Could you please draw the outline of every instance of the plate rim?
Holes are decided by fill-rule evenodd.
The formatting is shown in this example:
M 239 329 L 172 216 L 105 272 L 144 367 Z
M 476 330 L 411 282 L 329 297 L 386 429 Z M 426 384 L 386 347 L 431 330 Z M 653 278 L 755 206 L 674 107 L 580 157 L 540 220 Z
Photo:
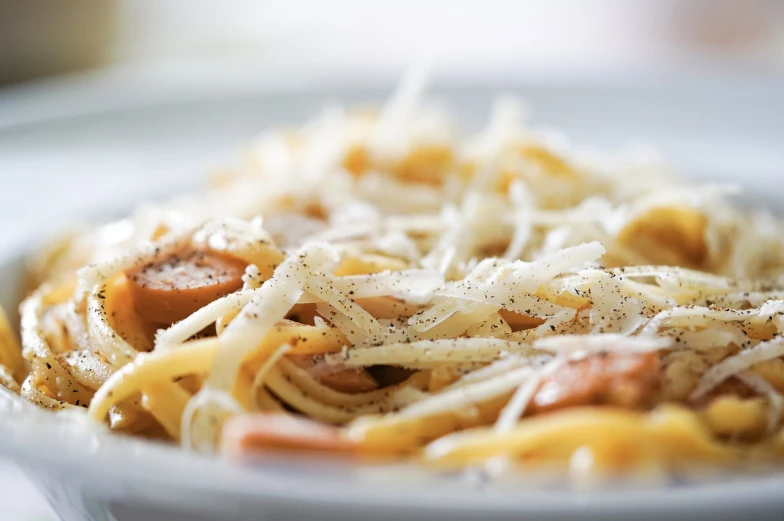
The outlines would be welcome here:
M 367 77 L 329 74 L 323 71 L 276 71 L 272 74 L 262 74 L 252 62 L 236 64 L 176 62 L 158 65 L 131 64 L 44 78 L 0 88 L 0 132 L 23 126 L 127 110 L 134 110 L 176 103 L 195 103 L 241 95 L 303 95 L 331 92 L 346 94 L 369 91 L 378 94 L 389 94 L 406 71 L 393 72 Z M 436 66 L 431 72 L 432 90 L 453 89 L 481 90 L 503 92 L 528 86 L 537 88 L 556 87 L 595 89 L 605 88 L 684 92 L 708 88 L 712 94 L 776 92 L 784 91 L 784 72 L 741 69 L 733 67 L 700 67 L 692 65 L 686 66 L 623 71 L 600 71 L 594 74 L 551 71 L 528 72 L 512 71 L 478 77 L 450 74 L 439 75 Z

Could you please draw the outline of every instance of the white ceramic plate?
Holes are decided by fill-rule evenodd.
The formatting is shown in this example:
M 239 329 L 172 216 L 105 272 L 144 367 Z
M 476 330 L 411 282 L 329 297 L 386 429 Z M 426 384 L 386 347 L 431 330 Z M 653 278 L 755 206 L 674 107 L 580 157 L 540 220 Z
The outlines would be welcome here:
M 219 460 L 185 454 L 175 448 L 108 436 L 42 412 L 4 393 L 0 395 L 0 454 L 18 463 L 42 489 L 64 521 L 114 520 L 379 519 L 576 519 L 696 519 L 781 518 L 784 513 L 784 477 L 742 478 L 695 486 L 658 489 L 608 490 L 578 493 L 552 487 L 542 490 L 523 480 L 514 487 L 490 485 L 452 476 L 438 476 L 419 469 L 354 465 L 296 459 L 271 461 L 256 467 L 233 466 Z M 248 138 L 264 127 L 303 119 L 329 100 L 379 99 L 380 91 L 283 91 L 263 89 L 244 80 L 180 97 L 165 86 L 129 91 L 94 84 L 46 89 L 39 96 L 23 93 L 0 99 L 0 105 L 14 111 L 0 111 L 0 170 L 4 185 L 14 189 L 0 192 L 0 222 L 4 222 L 3 256 L 6 261 L 0 268 L 0 302 L 7 310 L 16 304 L 24 237 L 57 228 L 66 220 L 110 210 L 183 186 L 193 186 L 209 168 L 230 160 Z M 784 201 L 778 185 L 784 171 L 784 122 L 776 108 L 784 106 L 784 81 L 727 77 L 576 82 L 520 82 L 504 87 L 531 100 L 535 119 L 562 128 L 578 143 L 614 148 L 639 138 L 658 143 L 679 169 L 696 179 L 739 182 L 749 190 L 749 200 L 771 206 Z M 454 106 L 467 128 L 481 123 L 496 87 L 447 88 L 438 95 Z M 48 106 L 56 117 L 41 115 L 44 102 Z M 101 92 L 99 108 L 89 102 Z

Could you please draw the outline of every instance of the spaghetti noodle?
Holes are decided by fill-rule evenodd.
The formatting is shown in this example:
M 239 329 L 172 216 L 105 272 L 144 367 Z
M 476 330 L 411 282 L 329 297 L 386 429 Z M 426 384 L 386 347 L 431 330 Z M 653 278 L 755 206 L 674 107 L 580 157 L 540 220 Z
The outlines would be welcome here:
M 98 424 L 136 436 L 174 440 L 189 449 L 239 455 L 270 449 L 397 455 L 460 467 L 502 458 L 522 465 L 548 461 L 597 470 L 654 467 L 672 470 L 693 461 L 727 464 L 743 459 L 775 459 L 782 456 L 784 387 L 784 238 L 773 216 L 741 210 L 727 200 L 732 188 L 691 185 L 673 176 L 661 162 L 627 153 L 608 158 L 570 148 L 562 137 L 528 128 L 516 101 L 500 100 L 484 132 L 459 139 L 444 114 L 419 103 L 419 82 L 411 81 L 382 110 L 330 111 L 299 129 L 269 132 L 252 143 L 241 166 L 217 178 L 207 193 L 145 206 L 123 221 L 69 236 L 32 260 L 36 286 L 21 306 L 21 348 L 4 317 L 0 317 L 0 383 L 44 408 L 81 410 Z

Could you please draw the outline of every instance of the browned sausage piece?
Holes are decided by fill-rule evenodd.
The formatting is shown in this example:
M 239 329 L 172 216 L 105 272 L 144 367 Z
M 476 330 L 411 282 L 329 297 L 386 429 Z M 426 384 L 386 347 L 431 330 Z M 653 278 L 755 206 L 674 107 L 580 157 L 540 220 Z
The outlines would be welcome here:
M 363 368 L 357 368 L 353 369 L 347 369 L 334 373 L 323 375 L 318 380 L 326 386 L 338 391 L 346 393 L 358 393 L 371 391 L 377 389 L 378 385 L 374 378 Z
M 650 405 L 657 395 L 661 379 L 659 357 L 658 353 L 611 353 L 601 352 L 579 360 L 570 362 L 543 381 L 533 398 L 530 407 L 530 412 L 543 412 L 567 407 L 585 405 L 613 405 L 628 408 Z
M 337 391 L 352 394 L 370 391 L 377 389 L 378 385 L 377 381 L 363 368 L 353 368 L 332 370 L 331 369 L 313 365 L 313 356 L 309 355 L 291 355 L 287 358 L 293 363 L 299 367 L 306 370 L 310 375 L 320 383 Z
M 203 250 L 192 250 L 185 252 L 173 254 L 165 258 L 135 267 L 127 272 L 136 311 L 145 319 L 156 323 L 169 324 L 183 319 L 202 307 L 221 297 L 238 290 L 242 287 L 242 279 L 246 266 L 244 261 L 211 251 Z
M 354 452 L 357 448 L 355 443 L 341 435 L 341 431 L 335 427 L 302 417 L 298 417 L 287 413 L 257 413 L 250 415 L 237 416 L 227 420 L 222 429 L 222 450 L 233 457 L 255 452 L 287 450 L 349 453 Z

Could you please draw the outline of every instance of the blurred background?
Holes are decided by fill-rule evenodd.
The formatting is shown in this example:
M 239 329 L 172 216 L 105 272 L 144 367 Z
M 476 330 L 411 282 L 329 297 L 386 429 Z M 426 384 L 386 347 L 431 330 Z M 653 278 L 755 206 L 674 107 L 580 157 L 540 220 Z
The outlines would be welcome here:
M 263 75 L 293 77 L 300 75 L 366 80 L 394 76 L 413 59 L 427 57 L 438 66 L 440 75 L 463 78 L 492 77 L 537 73 L 558 74 L 600 74 L 680 67 L 738 67 L 755 70 L 784 70 L 784 3 L 775 0 L 519 0 L 450 1 L 446 0 L 400 0 L 393 2 L 370 2 L 359 0 L 306 1 L 232 0 L 226 1 L 158 0 L 71 0 L 67 2 L 1 0 L 0 5 L 0 83 L 6 84 L 75 71 L 128 67 L 198 67 L 216 63 L 255 68 Z
M 577 139 L 595 139 L 597 127 L 606 127 L 606 143 L 617 144 L 632 127 L 653 138 L 687 171 L 704 177 L 750 175 L 760 179 L 780 179 L 784 169 L 782 81 L 784 77 L 784 1 L 772 0 L 398 0 L 390 3 L 355 0 L 68 0 L 0 0 L 0 249 L 5 254 L 64 219 L 93 210 L 97 200 L 109 205 L 171 190 L 185 179 L 197 179 L 235 155 L 242 141 L 279 118 L 304 115 L 324 101 L 316 96 L 297 108 L 273 101 L 260 105 L 224 102 L 169 110 L 110 111 L 119 104 L 143 107 L 149 98 L 177 101 L 196 93 L 219 92 L 231 99 L 240 84 L 279 91 L 364 86 L 387 90 L 412 61 L 427 60 L 443 83 L 539 85 L 524 92 L 542 105 L 542 117 L 567 129 Z M 0 462 L 0 502 L 5 520 L 54 520 L 40 495 L 11 467 Z M 631 79 L 634 86 L 621 101 L 606 86 Z M 599 106 L 576 118 L 572 107 L 584 107 Z M 717 91 L 724 102 L 698 101 Z M 562 92 L 568 92 L 574 106 L 564 106 Z

